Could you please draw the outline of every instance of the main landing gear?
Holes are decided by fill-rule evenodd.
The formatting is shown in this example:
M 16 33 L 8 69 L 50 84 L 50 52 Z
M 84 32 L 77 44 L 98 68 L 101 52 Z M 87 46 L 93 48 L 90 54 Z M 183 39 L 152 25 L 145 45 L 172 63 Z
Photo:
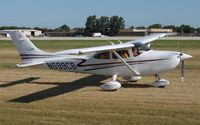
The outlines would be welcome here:
M 164 79 L 161 79 L 159 75 L 157 74 L 155 75 L 156 81 L 152 83 L 152 86 L 160 88 L 163 88 L 167 86 L 168 84 L 169 86 L 169 81 Z
M 109 82 L 100 86 L 103 90 L 110 91 L 114 91 L 120 88 L 121 86 L 121 85 L 117 80 L 116 82 L 117 76 L 118 75 L 113 75 L 112 79 L 113 80 Z
M 106 83 L 100 86 L 103 90 L 108 91 L 114 91 L 120 88 L 121 86 L 121 85 L 117 80 L 117 75 L 113 75 L 112 80 L 112 81 Z M 165 86 L 169 85 L 169 81 L 164 79 L 161 79 L 159 75 L 157 74 L 155 75 L 156 81 L 151 84 L 153 87 L 162 88 L 167 87 Z M 140 78 L 142 77 L 137 77 Z

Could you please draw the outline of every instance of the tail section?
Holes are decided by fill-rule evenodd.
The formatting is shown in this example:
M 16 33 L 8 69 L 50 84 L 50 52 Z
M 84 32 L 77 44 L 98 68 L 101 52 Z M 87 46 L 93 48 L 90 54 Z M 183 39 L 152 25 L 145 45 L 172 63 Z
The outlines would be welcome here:
M 23 61 L 23 62 L 27 62 L 27 61 L 29 62 L 35 59 L 41 58 L 43 57 L 47 57 L 51 56 L 51 53 L 45 52 L 36 47 L 21 31 L 17 30 L 3 30 L 5 31 L 0 31 L 0 33 L 3 33 L 10 34 L 10 36 L 18 51 Z

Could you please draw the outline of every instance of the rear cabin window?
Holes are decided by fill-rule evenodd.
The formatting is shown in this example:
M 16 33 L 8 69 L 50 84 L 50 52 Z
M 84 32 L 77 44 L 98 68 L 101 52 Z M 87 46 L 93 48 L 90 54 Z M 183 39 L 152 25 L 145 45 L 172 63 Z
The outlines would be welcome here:
M 110 59 L 110 57 L 109 52 L 101 52 L 103 53 L 99 53 L 94 56 L 94 58 L 99 59 Z
M 128 50 L 121 50 L 116 52 L 123 58 L 129 58 L 130 56 Z M 113 59 L 117 59 L 118 58 L 113 52 L 112 55 Z
M 140 54 L 139 49 L 138 47 L 134 47 L 133 49 L 132 47 L 132 52 L 134 57 L 138 56 Z

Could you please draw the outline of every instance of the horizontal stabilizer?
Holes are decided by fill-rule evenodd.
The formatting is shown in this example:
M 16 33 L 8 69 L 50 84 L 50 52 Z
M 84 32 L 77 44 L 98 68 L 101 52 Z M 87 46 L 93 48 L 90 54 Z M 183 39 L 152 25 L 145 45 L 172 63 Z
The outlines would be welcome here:
M 15 65 L 20 68 L 31 67 L 31 66 L 35 66 L 40 65 L 45 63 L 43 62 L 32 62 L 28 63 L 20 64 Z

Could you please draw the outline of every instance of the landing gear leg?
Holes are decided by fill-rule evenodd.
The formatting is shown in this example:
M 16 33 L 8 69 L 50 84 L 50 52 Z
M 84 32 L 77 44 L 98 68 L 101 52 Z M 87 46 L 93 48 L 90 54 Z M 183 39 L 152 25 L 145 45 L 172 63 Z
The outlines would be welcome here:
M 117 75 L 113 75 L 112 77 L 112 81 L 116 81 L 117 79 Z
M 156 81 L 152 83 L 152 86 L 160 88 L 164 88 L 165 87 L 168 85 L 169 85 L 169 81 L 164 79 L 161 79 L 159 75 L 160 74 L 155 74 L 155 77 Z
M 159 74 L 155 74 L 155 78 L 156 80 L 160 80 L 160 75 Z
M 121 85 L 117 80 L 116 82 L 117 78 L 117 75 L 113 75 L 112 79 L 113 80 L 109 82 L 100 86 L 103 90 L 109 91 L 113 91 L 118 89 L 122 86 Z

